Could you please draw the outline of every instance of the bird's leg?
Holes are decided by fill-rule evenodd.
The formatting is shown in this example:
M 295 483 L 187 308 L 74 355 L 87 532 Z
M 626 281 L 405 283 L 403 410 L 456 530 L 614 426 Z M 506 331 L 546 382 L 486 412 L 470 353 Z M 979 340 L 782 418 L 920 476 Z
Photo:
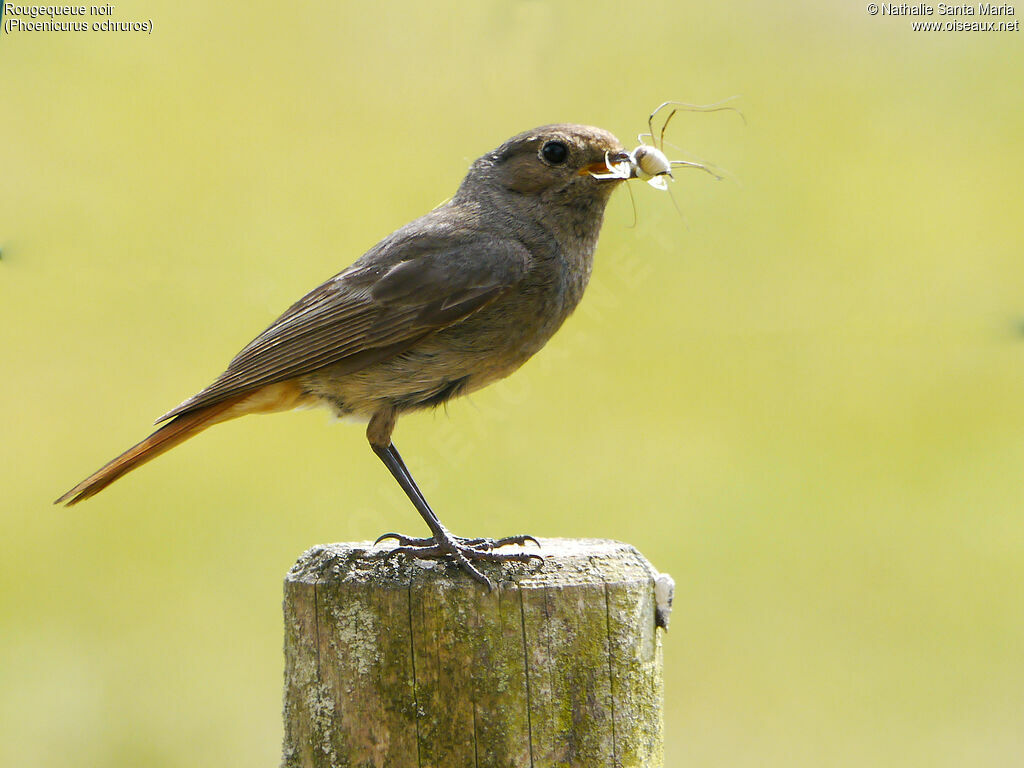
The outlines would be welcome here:
M 393 443 L 389 443 L 385 450 L 390 456 L 386 459 L 375 447 L 374 450 L 391 469 L 390 460 L 394 460 L 403 475 L 404 481 L 392 470 L 399 482 L 409 495 L 409 486 L 416 494 L 416 498 L 410 497 L 429 524 L 431 519 L 439 526 L 444 527 L 426 501 Z M 536 538 L 530 535 L 516 535 L 497 539 L 485 538 L 467 538 L 456 536 L 451 536 L 457 543 L 480 549 L 492 549 L 507 545 L 519 545 L 531 542 L 539 547 L 540 545 Z M 437 543 L 434 538 L 414 538 L 395 533 L 386 533 L 379 537 L 375 543 L 388 539 L 394 539 L 402 546 L 428 547 Z
M 472 538 L 454 537 L 459 543 L 476 547 L 494 548 L 509 545 L 520 545 L 530 542 L 539 547 L 540 545 L 536 538 L 530 535 L 516 535 L 496 539 L 486 538 Z M 410 484 L 415 490 L 421 502 L 440 525 L 435 513 L 430 508 L 393 443 L 389 443 L 388 449 L 404 474 Z M 387 533 L 378 538 L 375 544 L 389 538 L 396 540 L 401 546 L 426 546 L 435 542 L 431 538 L 415 538 L 393 533 Z
M 432 538 L 414 538 L 392 533 L 386 534 L 378 539 L 395 538 L 399 545 L 393 552 L 421 558 L 452 557 L 458 565 L 477 581 L 491 588 L 491 581 L 474 566 L 471 561 L 513 561 L 526 562 L 532 559 L 544 560 L 538 555 L 522 553 L 500 553 L 492 551 L 497 547 L 509 544 L 522 544 L 528 541 L 538 542 L 531 536 L 514 536 L 496 540 L 488 539 L 468 539 L 454 536 L 446 529 L 428 504 L 390 438 L 393 431 L 397 414 L 391 409 L 376 413 L 368 425 L 367 434 L 371 447 L 395 478 L 421 515 L 433 534 Z

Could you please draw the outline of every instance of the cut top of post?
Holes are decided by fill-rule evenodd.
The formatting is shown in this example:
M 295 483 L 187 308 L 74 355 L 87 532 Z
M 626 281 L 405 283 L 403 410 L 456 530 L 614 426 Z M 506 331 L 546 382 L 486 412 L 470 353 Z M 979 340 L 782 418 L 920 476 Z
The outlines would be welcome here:
M 544 563 L 476 563 L 499 589 L 512 587 L 523 589 L 645 581 L 663 578 L 633 546 L 613 540 L 591 539 L 540 538 L 540 549 L 530 545 L 523 546 L 521 551 L 536 552 L 545 558 Z M 376 545 L 369 541 L 336 543 L 316 546 L 304 552 L 286 576 L 289 582 L 315 583 L 334 582 L 364 583 L 387 589 L 407 589 L 428 579 L 434 587 L 486 588 L 468 581 L 455 565 L 444 560 L 415 560 L 402 555 L 391 555 L 388 545 Z M 501 551 L 515 551 L 511 546 Z

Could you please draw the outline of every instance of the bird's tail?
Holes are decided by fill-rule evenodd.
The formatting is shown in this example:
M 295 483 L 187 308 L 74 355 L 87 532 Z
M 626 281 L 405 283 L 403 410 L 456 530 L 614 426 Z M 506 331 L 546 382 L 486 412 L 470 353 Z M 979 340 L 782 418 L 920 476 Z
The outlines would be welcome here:
M 209 405 L 196 411 L 180 415 L 159 428 L 149 436 L 108 463 L 57 499 L 54 503 L 70 506 L 94 495 L 126 473 L 156 457 L 214 424 L 241 414 L 229 412 L 244 396 Z

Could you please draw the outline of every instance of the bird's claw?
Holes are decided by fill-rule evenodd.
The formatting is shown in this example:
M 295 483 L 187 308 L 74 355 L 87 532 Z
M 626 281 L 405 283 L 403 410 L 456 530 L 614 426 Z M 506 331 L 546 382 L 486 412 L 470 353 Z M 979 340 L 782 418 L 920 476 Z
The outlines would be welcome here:
M 537 548 L 541 548 L 540 542 L 536 538 L 531 535 L 516 535 L 501 538 L 494 540 L 490 540 L 493 547 L 499 547 L 509 545 L 523 545 L 531 541 Z
M 435 541 L 429 538 L 411 538 L 395 532 L 388 532 L 378 537 L 374 542 L 374 546 L 389 539 L 393 539 L 397 542 L 399 546 L 428 546 Z
M 397 533 L 389 532 L 379 537 L 374 544 L 390 539 L 396 540 L 398 546 L 381 554 L 387 555 L 398 554 L 421 559 L 436 559 L 450 557 L 475 580 L 493 590 L 493 583 L 473 565 L 473 561 L 494 562 L 521 562 L 526 563 L 535 560 L 542 565 L 545 559 L 537 553 L 513 552 L 496 552 L 497 548 L 510 545 L 522 545 L 530 541 L 540 548 L 539 540 L 529 535 L 517 535 L 497 539 L 481 538 L 470 539 L 450 535 L 441 539 L 408 537 Z
M 496 539 L 484 538 L 467 538 L 455 536 L 450 538 L 457 543 L 478 550 L 486 551 L 510 545 L 524 545 L 529 542 L 540 548 L 540 542 L 531 535 L 515 535 Z M 417 547 L 430 548 L 438 542 L 433 538 L 418 538 L 406 536 L 395 532 L 388 532 L 378 537 L 374 542 L 375 546 L 391 538 L 401 547 Z

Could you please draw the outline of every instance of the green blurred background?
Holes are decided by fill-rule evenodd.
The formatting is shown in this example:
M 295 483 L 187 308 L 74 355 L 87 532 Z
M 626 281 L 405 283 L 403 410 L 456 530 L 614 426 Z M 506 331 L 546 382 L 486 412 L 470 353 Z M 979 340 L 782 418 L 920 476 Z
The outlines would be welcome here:
M 268 766 L 280 759 L 281 579 L 296 556 L 310 545 L 423 526 L 354 425 L 328 425 L 324 411 L 240 420 L 202 435 L 71 511 L 50 506 L 59 493 L 148 432 L 151 420 L 209 382 L 238 350 L 299 295 L 342 268 L 385 234 L 450 196 L 471 160 L 520 130 L 556 120 L 600 124 L 631 144 L 654 106 L 668 97 L 706 103 L 739 94 L 747 125 L 732 114 L 678 115 L 668 131 L 671 142 L 732 172 L 732 182 L 682 172 L 673 188 L 683 219 L 664 194 L 634 183 L 638 224 L 624 190 L 612 200 L 586 300 L 550 345 L 511 379 L 438 412 L 403 419 L 395 438 L 429 498 L 456 533 L 613 537 L 631 542 L 678 582 L 672 632 L 665 638 L 667 766 L 1004 766 L 1024 763 L 1024 56 L 1022 33 L 911 32 L 909 17 L 868 16 L 863 2 L 561 3 L 556 2 L 216 4 L 191 1 L 117 4 L 115 20 L 154 19 L 154 33 L 18 33 L 0 36 L 0 505 L 0 764 L 7 766 Z

